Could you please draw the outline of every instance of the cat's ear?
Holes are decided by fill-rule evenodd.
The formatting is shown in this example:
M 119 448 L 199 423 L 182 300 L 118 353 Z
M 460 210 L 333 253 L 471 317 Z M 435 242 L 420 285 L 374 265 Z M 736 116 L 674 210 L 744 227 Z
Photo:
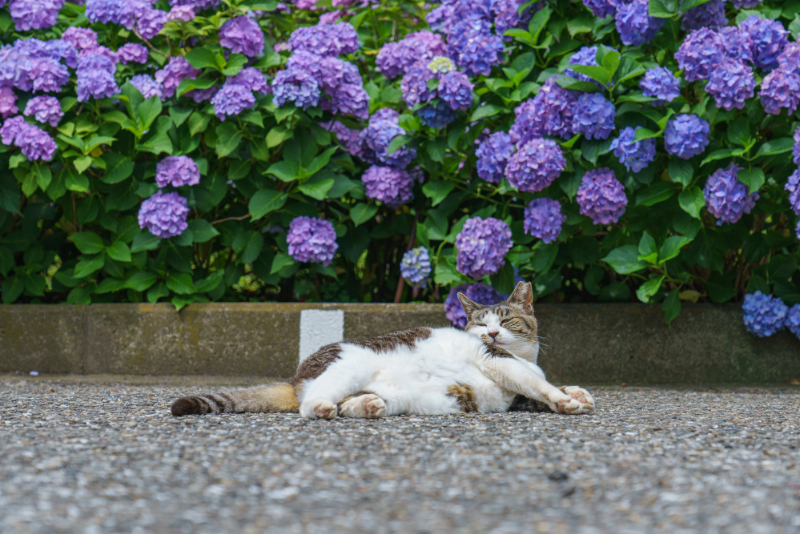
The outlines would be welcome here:
M 509 303 L 520 307 L 528 314 L 533 314 L 533 306 L 532 302 L 533 294 L 531 282 L 526 282 L 520 281 L 517 285 L 507 301 Z
M 485 307 L 471 300 L 465 295 L 459 292 L 457 296 L 463 307 L 468 317 L 477 311 Z

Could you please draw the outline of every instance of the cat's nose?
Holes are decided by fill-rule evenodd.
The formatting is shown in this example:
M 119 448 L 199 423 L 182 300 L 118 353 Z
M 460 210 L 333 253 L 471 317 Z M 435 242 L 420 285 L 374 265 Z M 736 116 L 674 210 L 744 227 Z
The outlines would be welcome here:
M 489 335 L 494 339 L 498 334 L 500 332 L 496 331 L 489 331 L 488 334 Z

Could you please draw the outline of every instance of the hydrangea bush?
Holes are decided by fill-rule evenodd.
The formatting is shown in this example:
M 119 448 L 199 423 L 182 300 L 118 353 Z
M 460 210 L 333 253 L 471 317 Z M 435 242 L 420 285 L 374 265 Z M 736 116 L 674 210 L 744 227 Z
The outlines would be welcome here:
M 796 2 L 545 0 L 445 0 L 442 4 L 249 0 L 87 0 L 83 2 L 11 0 L 0 7 L 0 288 L 3 303 L 171 302 L 177 307 L 204 301 L 444 302 L 450 320 L 464 326 L 457 291 L 485 304 L 500 300 L 520 278 L 533 281 L 537 299 L 552 302 L 659 302 L 669 323 L 679 314 L 682 302 L 744 302 L 745 325 L 758 335 L 799 330 L 800 149 L 797 110 L 800 99 L 800 18 Z

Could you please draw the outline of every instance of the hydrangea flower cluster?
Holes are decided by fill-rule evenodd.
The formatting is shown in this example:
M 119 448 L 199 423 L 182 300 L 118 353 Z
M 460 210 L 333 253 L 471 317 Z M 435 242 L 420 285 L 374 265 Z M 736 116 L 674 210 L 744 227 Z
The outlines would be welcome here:
M 137 88 L 145 100 L 153 97 L 158 97 L 161 101 L 165 101 L 165 97 L 162 85 L 159 83 L 148 74 L 139 74 L 130 78 L 128 81 L 131 85 Z
M 69 82 L 69 71 L 67 67 L 75 67 L 77 63 L 77 50 L 66 41 L 56 40 L 45 42 L 34 38 L 24 40 L 17 40 L 10 46 L 4 46 L 0 48 L 0 87 L 13 87 L 23 92 L 61 92 L 64 85 Z M 67 65 L 61 63 L 62 58 Z
M 127 43 L 119 48 L 116 53 L 116 57 L 118 58 L 119 62 L 125 65 L 129 63 L 135 63 L 144 64 L 147 62 L 149 54 L 148 49 L 143 45 L 135 43 Z
M 726 168 L 717 170 L 709 177 L 704 188 L 703 193 L 706 199 L 708 212 L 718 219 L 717 223 L 718 227 L 724 223 L 736 223 L 744 213 L 750 213 L 759 197 L 758 193 L 748 194 L 748 187 L 737 178 L 738 173 L 741 168 L 732 163 Z
M 150 39 L 156 36 L 167 22 L 167 13 L 154 8 L 149 0 L 86 0 L 86 7 L 85 14 L 91 23 L 100 22 L 105 24 L 112 23 L 117 24 L 137 33 L 144 39 Z
M 783 329 L 786 324 L 786 320 L 789 314 L 789 309 L 780 298 L 768 296 L 759 291 L 754 293 L 745 295 L 744 302 L 742 306 L 743 314 L 743 321 L 748 331 L 753 334 L 759 337 L 766 337 L 771 336 Z
M 401 41 L 388 43 L 383 46 L 376 57 L 376 69 L 389 79 L 405 74 L 411 66 L 418 62 L 426 64 L 435 57 L 447 55 L 447 48 L 440 36 L 427 30 L 423 30 L 406 35 Z
M 223 121 L 229 116 L 235 116 L 245 110 L 254 107 L 256 100 L 254 93 L 266 94 L 268 90 L 267 78 L 263 73 L 252 67 L 246 67 L 237 74 L 227 79 L 223 86 L 211 99 L 211 103 L 214 107 L 216 116 Z
M 781 114 L 781 109 L 786 108 L 789 115 L 793 114 L 800 102 L 800 77 L 795 70 L 790 71 L 778 68 L 766 75 L 762 81 L 759 95 L 763 107 L 766 113 L 777 115 Z
M 462 284 L 452 287 L 445 301 L 444 305 L 446 317 L 456 326 L 462 329 L 466 327 L 467 321 L 467 317 L 463 307 L 457 297 L 458 293 L 462 293 L 474 302 L 484 305 L 491 305 L 496 304 L 504 300 L 506 296 L 499 293 L 493 288 L 479 282 L 474 284 Z
M 708 28 L 701 28 L 691 32 L 680 46 L 675 56 L 679 66 L 684 72 L 685 79 L 690 82 L 698 80 L 707 80 L 712 70 L 722 59 L 725 48 L 725 43 L 719 34 Z
M 778 62 L 779 68 L 791 72 L 800 69 L 800 43 L 795 42 L 791 42 L 786 45 L 781 53 L 777 58 Z
M 361 158 L 367 163 L 404 169 L 416 158 L 416 150 L 403 147 L 389 154 L 387 149 L 392 140 L 396 137 L 407 133 L 398 124 L 398 119 L 390 114 L 380 114 L 370 118 L 369 124 L 359 135 Z
M 511 231 L 506 223 L 490 216 L 485 219 L 474 217 L 466 220 L 462 229 L 456 239 L 457 255 L 456 259 L 457 263 L 456 267 L 459 272 L 472 278 L 479 279 L 486 275 L 496 274 L 505 265 L 505 256 L 512 246 Z
M 4 145 L 13 145 L 21 149 L 22 154 L 30 161 L 41 160 L 48 161 L 52 160 L 57 147 L 55 142 L 51 136 L 45 131 L 37 126 L 29 124 L 21 116 L 17 116 L 6 121 L 0 129 L 0 139 Z
M 558 144 L 551 140 L 536 138 L 529 141 L 520 147 L 516 154 L 510 157 L 505 169 L 505 175 L 512 186 L 523 192 L 538 192 L 551 185 L 554 180 L 559 176 L 566 166 L 566 161 Z
M 187 156 L 168 156 L 157 164 L 155 177 L 157 185 L 161 188 L 171 185 L 174 187 L 197 185 L 200 181 L 200 174 L 198 166 L 193 159 Z
M 800 169 L 798 169 L 790 176 L 784 189 L 789 192 L 789 200 L 790 206 L 796 215 L 800 216 Z
M 785 324 L 787 329 L 792 333 L 800 340 L 800 304 L 796 304 L 790 308 L 788 312 Z
M 577 134 L 581 133 L 588 139 L 607 139 L 615 128 L 616 108 L 609 100 L 599 93 L 584 93 L 579 96 L 573 112 L 573 133 Z
M 322 123 L 319 125 L 327 130 L 334 133 L 339 142 L 351 156 L 361 157 L 361 145 L 359 141 L 359 137 L 360 131 L 355 129 L 350 129 L 339 121 L 335 120 L 326 123 Z
M 286 238 L 288 246 L 288 253 L 297 261 L 307 263 L 320 263 L 325 266 L 329 265 L 333 259 L 338 248 L 335 229 L 330 221 L 314 217 L 300 216 L 292 220 Z
M 535 97 L 522 103 L 515 109 L 516 119 L 509 132 L 518 149 L 530 140 L 548 135 L 569 139 L 572 135 L 574 109 L 580 92 L 564 89 L 552 77 L 547 79 Z
M 694 115 L 688 114 L 681 114 L 669 121 L 665 130 L 664 138 L 666 151 L 671 154 L 684 159 L 689 159 L 694 156 L 701 154 L 709 144 L 710 126 L 708 122 Z
M 432 272 L 429 250 L 424 247 L 416 247 L 404 253 L 400 265 L 401 276 L 407 280 L 412 286 L 417 287 L 421 286 Z
M 562 213 L 560 202 L 547 198 L 537 198 L 530 202 L 524 211 L 524 232 L 538 238 L 547 244 L 554 242 L 559 236 L 563 224 L 568 217 Z
M 443 100 L 436 100 L 417 110 L 417 114 L 425 125 L 431 128 L 440 129 L 445 127 L 456 119 L 457 115 Z
M 503 35 L 507 30 L 515 28 L 526 28 L 535 12 L 542 8 L 542 2 L 538 2 L 526 7 L 520 14 L 519 10 L 522 5 L 526 3 L 524 0 L 497 0 L 492 7 L 494 18 L 495 34 L 503 38 L 507 41 L 511 41 L 513 38 Z
M 175 56 L 170 58 L 169 62 L 160 70 L 156 71 L 155 76 L 155 80 L 161 84 L 164 95 L 169 98 L 174 95 L 181 81 L 185 79 L 194 79 L 202 72 L 196 69 L 182 56 Z
M 172 21 L 189 22 L 195 19 L 195 14 L 194 7 L 190 5 L 174 5 L 170 10 L 167 15 L 167 21 Z
M 626 168 L 630 172 L 638 173 L 645 168 L 655 159 L 656 153 L 656 140 L 653 138 L 646 139 L 639 141 L 634 141 L 636 133 L 640 128 L 627 127 L 620 131 L 619 137 L 613 140 L 610 147 L 614 154 L 618 159 Z
M 484 138 L 480 143 L 475 153 L 477 158 L 477 172 L 480 178 L 491 183 L 498 183 L 502 180 L 508 160 L 514 153 L 514 147 L 511 141 L 511 137 L 508 133 L 502 132 L 496 132 Z
M 753 44 L 752 39 L 749 34 L 734 26 L 726 26 L 717 32 L 723 43 L 723 55 L 742 62 L 749 63 L 753 63 L 753 51 L 752 53 Z
M 74 27 L 69 27 L 63 32 L 61 39 L 69 43 L 78 50 L 98 47 L 98 37 L 96 32 L 88 28 Z
M 681 19 L 681 29 L 688 31 L 694 30 L 705 27 L 715 30 L 719 30 L 727 25 L 728 21 L 725 15 L 725 0 L 710 0 L 710 1 L 690 9 L 684 13 Z
M 116 64 L 111 60 L 105 56 L 100 54 L 90 54 L 81 57 L 78 62 L 77 75 L 77 101 L 84 102 L 91 98 L 98 99 L 110 97 L 121 92 L 115 78 Z
M 594 46 L 588 47 L 584 46 L 571 56 L 568 63 L 569 65 L 592 66 L 598 66 L 597 59 L 598 46 Z M 564 73 L 579 80 L 594 83 L 601 85 L 586 74 L 579 73 L 572 69 L 566 68 Z M 611 50 L 617 51 L 617 50 L 611 47 Z
M 15 115 L 19 110 L 16 104 L 17 98 L 13 91 L 10 87 L 0 87 L 0 114 L 3 118 L 7 118 L 8 116 Z
M 615 14 L 616 12 L 616 0 L 583 0 L 583 4 L 588 8 L 589 8 L 594 15 L 602 19 Z
M 66 0 L 9 0 L 9 13 L 15 25 L 16 31 L 27 31 L 31 30 L 49 28 L 56 24 L 58 15 Z
M 290 48 L 293 52 L 306 51 L 324 57 L 334 57 L 355 52 L 359 49 L 359 42 L 357 33 L 351 24 L 344 22 L 335 24 L 319 24 L 315 26 L 297 28 L 291 35 L 289 41 Z
M 620 2 L 617 5 L 617 10 L 615 15 L 616 27 L 622 42 L 627 45 L 639 46 L 650 41 L 661 28 L 664 23 L 663 19 L 649 16 L 648 4 L 648 0 L 634 0 L 628 4 Z
M 29 99 L 24 112 L 25 117 L 33 115 L 36 121 L 40 123 L 49 123 L 51 127 L 56 127 L 64 115 L 59 100 L 54 97 L 40 96 Z
M 420 103 L 428 103 L 417 111 L 418 115 L 427 126 L 438 129 L 444 127 L 456 118 L 455 111 L 468 109 L 472 105 L 473 95 L 473 85 L 465 74 L 456 70 L 454 64 L 448 57 L 437 56 L 429 61 L 419 61 L 408 69 L 401 82 L 401 88 L 405 102 L 410 108 Z M 432 89 L 428 87 L 428 82 L 435 79 L 439 82 L 436 88 Z
M 795 129 L 793 136 L 794 145 L 792 151 L 793 155 L 793 162 L 800 165 L 800 127 Z
M 254 57 L 263 53 L 265 41 L 263 33 L 258 23 L 246 16 L 240 16 L 227 20 L 221 27 L 219 33 L 220 45 L 230 50 L 234 53 L 240 53 L 249 57 Z
M 705 90 L 714 97 L 717 107 L 727 110 L 738 109 L 743 109 L 746 100 L 754 95 L 755 81 L 752 68 L 739 61 L 730 58 L 724 57 L 712 70 Z
M 645 96 L 658 99 L 652 105 L 662 105 L 671 101 L 680 96 L 679 80 L 670 70 L 664 67 L 649 68 L 641 80 L 640 79 L 639 85 Z
M 595 225 L 601 224 L 606 225 L 616 223 L 624 213 L 628 202 L 623 186 L 617 179 L 613 171 L 608 168 L 597 168 L 589 171 L 585 174 L 577 191 L 576 200 L 580 208 L 580 213 L 590 217 Z
M 413 188 L 414 178 L 405 170 L 392 167 L 372 165 L 362 175 L 361 179 L 365 186 L 366 197 L 382 202 L 391 208 L 397 208 L 411 200 L 413 196 Z
M 788 43 L 786 36 L 788 32 L 779 21 L 763 19 L 753 14 L 739 24 L 739 29 L 750 37 L 752 41 L 753 62 L 760 69 L 768 71 L 778 67 L 778 57 Z
M 146 200 L 142 202 L 138 215 L 139 228 L 146 229 L 155 236 L 164 239 L 182 234 L 188 226 L 187 219 L 189 211 L 187 200 L 175 192 L 167 193 L 160 190 Z

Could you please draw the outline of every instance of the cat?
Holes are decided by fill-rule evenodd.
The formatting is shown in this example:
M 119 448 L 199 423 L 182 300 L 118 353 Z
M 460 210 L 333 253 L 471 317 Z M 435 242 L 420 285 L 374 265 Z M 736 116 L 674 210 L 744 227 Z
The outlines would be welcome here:
M 531 283 L 519 282 L 506 301 L 488 307 L 474 302 L 461 293 L 457 295 L 469 319 L 464 331 L 452 327 L 434 328 L 415 328 L 357 341 L 345 341 L 324 346 L 301 363 L 291 382 L 225 390 L 207 395 L 183 397 L 173 403 L 171 411 L 174 416 L 228 412 L 299 412 L 301 416 L 314 419 L 332 419 L 338 417 L 376 418 L 400 414 L 431 415 L 464 412 L 504 412 L 510 410 L 546 410 L 563 414 L 588 414 L 594 410 L 594 399 L 587 391 L 576 386 L 555 387 L 546 381 L 544 373 L 536 364 L 539 351 L 538 326 L 533 312 Z

